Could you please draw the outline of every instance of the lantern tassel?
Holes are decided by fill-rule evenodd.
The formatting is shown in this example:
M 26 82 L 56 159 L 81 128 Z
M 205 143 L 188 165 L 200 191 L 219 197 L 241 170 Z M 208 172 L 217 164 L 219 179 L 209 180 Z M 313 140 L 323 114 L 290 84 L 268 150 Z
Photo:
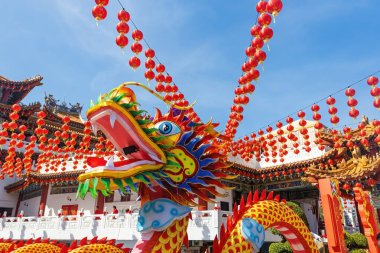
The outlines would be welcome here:
M 268 42 L 267 44 L 267 48 L 269 52 L 270 51 L 270 47 Z

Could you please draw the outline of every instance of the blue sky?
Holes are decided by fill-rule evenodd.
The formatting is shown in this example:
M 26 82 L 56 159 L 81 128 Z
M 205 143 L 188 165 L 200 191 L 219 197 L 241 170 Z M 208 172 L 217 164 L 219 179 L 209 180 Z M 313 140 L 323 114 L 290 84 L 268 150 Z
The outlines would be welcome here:
M 253 97 L 244 114 L 245 119 L 239 128 L 237 136 L 241 136 L 291 113 L 331 93 L 380 69 L 380 19 L 378 15 L 380 0 L 292 0 L 284 2 L 283 9 L 273 26 L 274 36 L 270 43 L 270 50 Z M 26 98 L 25 102 L 42 101 L 44 92 L 53 94 L 59 99 L 69 102 L 79 102 L 88 107 L 90 99 L 96 99 L 98 95 L 125 81 L 145 81 L 142 68 L 134 72 L 128 67 L 129 50 L 123 55 L 114 42 L 117 33 L 115 27 L 117 23 L 116 14 L 120 8 L 116 1 L 111 0 L 108 9 L 108 18 L 97 26 L 90 12 L 95 1 L 59 0 L 16 0 L 2 2 L 0 21 L 1 40 L 0 53 L 0 74 L 16 81 L 39 74 L 44 77 L 44 85 L 37 88 Z M 250 28 L 255 22 L 257 1 L 247 0 L 233 1 L 199 0 L 185 1 L 160 0 L 150 1 L 122 0 L 133 19 L 144 33 L 145 37 L 189 101 L 197 101 L 195 109 L 204 121 L 212 117 L 224 127 L 234 95 L 233 91 L 241 72 L 241 65 L 245 59 L 244 51 L 250 40 Z M 371 117 L 378 117 L 378 111 L 373 108 L 368 86 L 363 82 L 355 86 L 360 111 Z M 347 115 L 346 96 L 337 95 L 338 115 L 344 124 L 355 123 Z M 148 94 L 138 91 L 138 95 L 142 105 L 149 110 L 160 104 Z M 322 110 L 327 111 L 324 101 Z M 307 115 L 311 115 L 310 110 L 306 110 Z

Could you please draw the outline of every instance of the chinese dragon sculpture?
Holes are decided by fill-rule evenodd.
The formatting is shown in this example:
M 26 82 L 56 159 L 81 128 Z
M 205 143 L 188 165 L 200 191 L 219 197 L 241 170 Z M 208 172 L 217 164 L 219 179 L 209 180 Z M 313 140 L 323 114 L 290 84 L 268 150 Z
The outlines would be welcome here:
M 131 190 L 139 193 L 141 204 L 137 225 L 141 238 L 131 251 L 133 253 L 158 252 L 179 253 L 183 244 L 188 245 L 187 228 L 193 207 L 198 205 L 196 198 L 211 202 L 208 193 L 218 196 L 224 196 L 217 189 L 224 190 L 231 189 L 223 184 L 222 180 L 236 178 L 228 170 L 227 156 L 221 150 L 224 137 L 215 130 L 217 124 L 210 122 L 197 124 L 186 117 L 186 111 L 192 107 L 179 107 L 171 104 L 168 113 L 164 114 L 157 108 L 155 117 L 148 116 L 146 111 L 139 109 L 135 94 L 129 86 L 140 86 L 165 102 L 164 98 L 140 83 L 124 83 L 98 99 L 87 112 L 87 117 L 90 122 L 96 135 L 99 130 L 113 143 L 118 155 L 107 157 L 87 157 L 88 170 L 77 178 L 79 182 L 77 196 L 83 198 L 89 193 L 95 198 L 99 193 L 107 196 L 115 190 L 123 192 Z M 242 198 L 239 206 L 235 203 L 233 214 L 221 228 L 219 236 L 215 238 L 213 248 L 216 253 L 258 252 L 265 239 L 265 230 L 269 228 L 277 228 L 289 242 L 294 252 L 319 252 L 309 230 L 300 217 L 277 196 L 258 191 L 249 194 L 246 201 Z M 23 253 L 21 252 L 94 253 L 106 252 L 113 253 L 131 252 L 130 249 L 122 249 L 120 245 L 115 245 L 115 241 L 95 238 L 89 241 L 85 238 L 78 243 L 74 241 L 70 247 L 46 240 L 13 241 L 7 240 L 0 241 L 0 253 L 4 252 Z
M 126 189 L 137 191 L 141 199 L 141 207 L 138 220 L 138 229 L 142 234 L 141 240 L 137 242 L 132 252 L 157 252 L 178 253 L 183 243 L 187 244 L 187 227 L 191 214 L 191 208 L 197 205 L 194 196 L 209 202 L 208 191 L 217 197 L 224 194 L 215 189 L 229 189 L 220 180 L 235 178 L 228 171 L 227 156 L 221 152 L 222 136 L 215 130 L 216 124 L 211 122 L 203 123 L 195 123 L 185 116 L 186 108 L 171 105 L 168 114 L 163 114 L 158 108 L 154 117 L 148 116 L 144 110 L 140 110 L 134 93 L 128 86 L 140 86 L 166 102 L 162 97 L 143 85 L 136 83 L 124 83 L 98 99 L 86 113 L 96 133 L 99 129 L 113 143 L 121 158 L 90 157 L 87 161 L 91 168 L 79 176 L 78 196 L 84 198 L 89 191 L 95 198 L 99 191 L 106 196 L 114 190 L 126 191 Z M 219 241 L 216 237 L 214 243 L 214 252 L 247 252 L 258 251 L 264 241 L 266 228 L 273 227 L 281 231 L 291 244 L 294 252 L 318 252 L 310 232 L 302 220 L 273 193 L 267 195 L 264 190 L 261 195 L 257 192 L 248 196 L 246 203 L 242 200 L 239 208 L 235 205 L 233 216 L 228 218 L 226 228 L 221 229 Z

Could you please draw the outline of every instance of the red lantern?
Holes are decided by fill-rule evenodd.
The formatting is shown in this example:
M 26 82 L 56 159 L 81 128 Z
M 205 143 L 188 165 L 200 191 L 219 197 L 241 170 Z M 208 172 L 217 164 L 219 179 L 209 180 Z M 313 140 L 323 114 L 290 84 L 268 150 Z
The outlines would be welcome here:
M 130 14 L 126 11 L 123 9 L 124 10 L 120 10 L 118 13 L 118 19 L 121 21 L 128 22 L 130 19 Z
M 132 33 L 132 37 L 135 41 L 139 41 L 143 39 L 143 33 L 139 30 L 134 30 Z
M 375 180 L 372 178 L 370 178 L 370 180 L 369 178 L 367 182 L 369 186 L 374 187 L 376 184 L 376 180 Z
M 371 86 L 373 86 L 377 85 L 379 81 L 377 77 L 376 76 L 372 76 L 367 79 L 367 84 Z
M 105 6 L 108 5 L 109 1 L 110 0 L 95 0 L 95 2 L 97 5 L 101 5 Z
M 258 60 L 261 65 L 265 60 L 266 58 L 266 54 L 265 52 L 261 50 L 257 50 L 255 54 L 255 56 Z
M 103 20 L 106 18 L 107 14 L 107 12 L 105 8 L 103 7 L 105 6 L 100 5 L 96 5 L 92 10 L 92 14 L 94 18 L 98 21 Z
M 140 66 L 141 62 L 139 58 L 135 56 L 131 58 L 130 57 L 129 64 L 134 70 Z
M 264 43 L 263 39 L 259 37 L 255 37 L 251 42 L 251 46 L 257 49 L 261 49 L 264 45 Z
M 264 41 L 265 42 L 267 43 L 273 36 L 273 30 L 271 28 L 267 27 L 263 27 L 260 32 L 260 36 Z
M 160 73 L 164 72 L 165 70 L 165 66 L 162 64 L 158 64 L 156 67 L 156 71 Z
M 261 1 L 257 3 L 256 8 L 256 9 L 258 13 L 262 13 L 266 11 L 267 7 L 267 2 L 266 2 L 263 0 L 261 0 Z
M 254 37 L 258 37 L 262 28 L 260 25 L 254 25 L 251 29 L 250 31 L 252 36 Z
M 149 81 L 155 78 L 155 76 L 154 72 L 150 69 L 148 69 L 145 73 L 144 75 L 147 80 Z M 156 90 L 159 92 L 157 89 Z
M 264 27 L 270 25 L 272 19 L 270 15 L 266 13 L 261 13 L 258 19 L 258 23 L 262 26 Z
M 121 21 L 117 24 L 116 29 L 117 31 L 122 34 L 127 34 L 129 31 L 129 25 L 125 22 Z
M 282 9 L 283 5 L 281 0 L 269 0 L 267 6 L 267 11 L 271 13 L 274 17 L 278 15 L 278 14 Z
M 145 51 L 145 56 L 148 58 L 153 58 L 155 55 L 155 51 L 153 49 L 149 48 Z
M 132 44 L 131 49 L 131 51 L 137 55 L 140 53 L 141 53 L 142 49 L 143 49 L 141 44 L 140 43 L 136 41 L 136 42 Z
M 128 38 L 123 34 L 119 34 L 121 35 L 117 36 L 116 41 L 116 43 L 120 48 L 124 48 L 128 43 Z

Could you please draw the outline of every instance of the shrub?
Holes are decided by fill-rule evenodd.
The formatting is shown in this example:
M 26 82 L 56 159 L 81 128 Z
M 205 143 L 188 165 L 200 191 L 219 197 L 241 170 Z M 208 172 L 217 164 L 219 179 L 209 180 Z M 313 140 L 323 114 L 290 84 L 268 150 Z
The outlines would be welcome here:
M 354 241 L 356 245 L 355 244 L 355 248 L 363 249 L 364 248 L 368 248 L 368 243 L 366 238 L 363 234 L 359 233 L 355 233 L 351 234 L 351 237 Z
M 352 249 L 356 247 L 356 244 L 354 240 L 351 235 L 347 232 L 345 230 L 344 235 L 346 247 L 349 249 Z
M 305 226 L 309 226 L 308 223 L 306 216 L 303 210 L 298 203 L 288 201 L 287 203 L 286 201 L 286 205 L 292 209 L 304 222 L 307 225 Z
M 368 251 L 364 249 L 354 249 L 349 251 L 351 253 L 368 253 Z
M 286 243 L 274 243 L 270 244 L 269 249 L 269 253 L 291 253 L 293 252 L 288 242 L 284 242 Z

